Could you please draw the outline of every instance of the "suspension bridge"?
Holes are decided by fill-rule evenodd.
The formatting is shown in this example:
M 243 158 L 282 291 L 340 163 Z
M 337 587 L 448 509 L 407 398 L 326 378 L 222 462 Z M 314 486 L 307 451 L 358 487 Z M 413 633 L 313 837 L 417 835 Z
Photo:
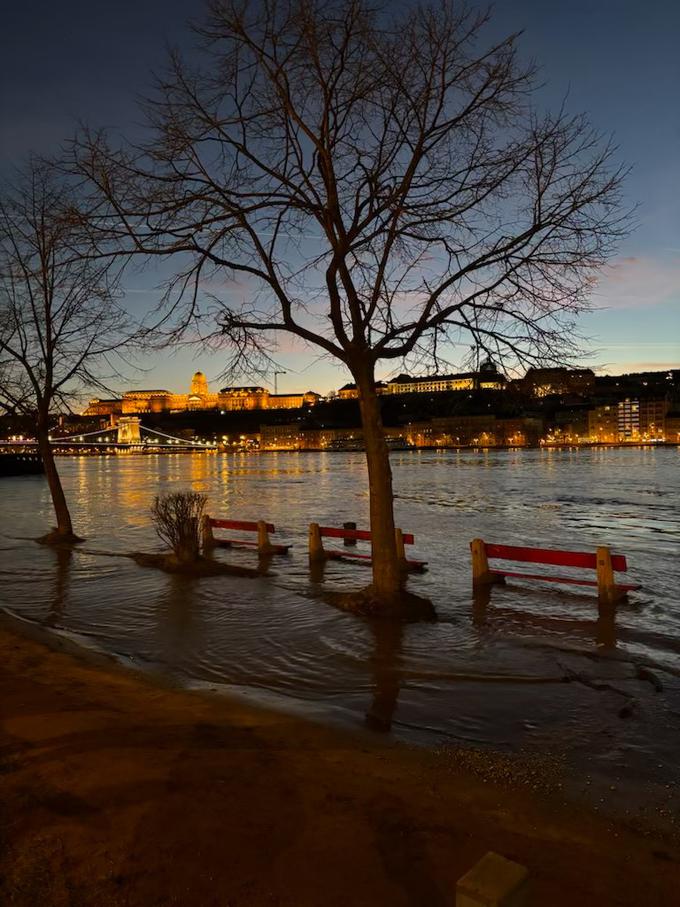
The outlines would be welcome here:
M 207 441 L 179 438 L 143 425 L 138 417 L 128 417 L 122 416 L 116 425 L 93 431 L 65 436 L 54 436 L 50 438 L 54 452 L 64 454 L 81 452 L 94 453 L 164 453 L 213 452 L 218 449 L 216 443 Z M 36 446 L 36 441 L 10 441 L 0 443 L 0 449 L 32 448 Z

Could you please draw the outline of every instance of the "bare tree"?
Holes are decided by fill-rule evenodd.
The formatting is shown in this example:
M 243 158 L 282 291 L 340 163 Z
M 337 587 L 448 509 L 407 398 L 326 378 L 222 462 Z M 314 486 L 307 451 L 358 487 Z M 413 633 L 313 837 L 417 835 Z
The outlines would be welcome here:
M 102 238 L 113 235 L 131 251 L 177 257 L 178 269 L 167 290 L 165 314 L 178 329 L 197 329 L 205 340 L 222 344 L 250 368 L 275 347 L 277 334 L 292 334 L 346 365 L 358 386 L 367 457 L 373 546 L 373 594 L 387 603 L 398 598 L 402 579 L 395 546 L 391 472 L 375 387 L 376 364 L 402 360 L 435 363 L 443 341 L 471 343 L 504 362 L 559 362 L 576 352 L 573 318 L 587 307 L 592 281 L 626 226 L 620 207 L 621 170 L 614 162 L 614 149 L 593 131 L 583 116 L 539 114 L 532 104 L 536 73 L 517 59 L 516 34 L 490 44 L 485 40 L 488 17 L 451 2 L 378 12 L 363 0 L 213 0 L 198 32 L 202 63 L 187 64 L 176 52 L 146 109 L 153 138 L 143 147 L 113 148 L 103 133 L 86 133 L 76 143 L 78 167 L 95 188 Z M 208 293 L 217 273 L 246 282 L 245 303 L 234 292 Z
M 23 413 L 35 419 L 35 430 L 56 515 L 57 527 L 44 541 L 72 541 L 76 539 L 50 441 L 50 420 L 56 412 L 69 411 L 71 400 L 83 386 L 104 387 L 102 368 L 112 370 L 129 335 L 127 319 L 116 300 L 116 279 L 111 258 L 89 259 L 83 255 L 90 247 L 87 221 L 74 202 L 74 196 L 46 164 L 30 165 L 0 196 L 0 407 L 8 412 Z

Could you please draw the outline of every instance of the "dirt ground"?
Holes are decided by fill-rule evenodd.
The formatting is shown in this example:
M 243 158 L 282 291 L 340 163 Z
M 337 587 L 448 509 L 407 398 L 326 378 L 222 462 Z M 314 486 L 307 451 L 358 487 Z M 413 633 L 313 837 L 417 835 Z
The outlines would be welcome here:
M 680 850 L 675 843 L 637 832 L 513 782 L 512 766 L 503 786 L 470 769 L 469 759 L 391 744 L 374 735 L 350 734 L 228 700 L 162 688 L 112 666 L 93 665 L 14 633 L 0 629 L 0 904 L 24 907 L 130 907 L 160 905 L 191 907 L 327 907 L 331 905 L 453 907 L 457 879 L 490 849 L 529 867 L 532 906 L 676 905 L 680 896 Z

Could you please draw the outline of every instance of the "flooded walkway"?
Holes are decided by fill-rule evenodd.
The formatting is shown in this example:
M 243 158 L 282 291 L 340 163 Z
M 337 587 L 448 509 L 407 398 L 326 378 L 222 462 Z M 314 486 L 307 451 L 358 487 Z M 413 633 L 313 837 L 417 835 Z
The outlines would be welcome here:
M 410 452 L 393 454 L 398 525 L 415 536 L 413 555 L 429 561 L 429 572 L 409 578 L 410 589 L 433 600 L 439 621 L 398 627 L 367 622 L 335 610 L 322 601 L 323 590 L 358 587 L 370 576 L 363 565 L 329 562 L 322 580 L 310 576 L 306 553 L 308 522 L 367 524 L 368 498 L 362 453 L 161 456 L 63 459 L 59 462 L 77 530 L 88 542 L 71 553 L 46 550 L 23 539 L 41 534 L 52 520 L 47 490 L 41 476 L 6 479 L 1 486 L 4 522 L 0 545 L 0 605 L 41 624 L 80 636 L 91 644 L 185 684 L 235 691 L 274 705 L 345 724 L 363 724 L 417 743 L 550 752 L 570 762 L 579 784 L 629 781 L 660 788 L 677 781 L 676 756 L 680 734 L 680 605 L 678 601 L 680 533 L 680 452 L 669 449 L 626 449 Z M 189 489 L 207 494 L 210 515 L 273 521 L 280 541 L 294 544 L 290 556 L 274 559 L 270 575 L 253 580 L 227 577 L 188 579 L 143 569 L 126 559 L 100 554 L 158 549 L 148 511 L 155 493 Z M 494 589 L 489 602 L 472 599 L 468 543 L 475 536 L 494 542 L 590 550 L 603 543 L 628 556 L 630 579 L 643 585 L 612 619 L 600 618 L 592 592 L 514 584 Z M 244 564 L 255 563 L 252 551 L 221 552 L 216 556 Z

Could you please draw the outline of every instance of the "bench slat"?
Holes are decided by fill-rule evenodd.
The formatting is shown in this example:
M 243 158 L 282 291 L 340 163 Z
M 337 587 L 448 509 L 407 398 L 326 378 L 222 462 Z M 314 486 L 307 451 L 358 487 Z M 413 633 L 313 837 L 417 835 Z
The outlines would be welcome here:
M 346 529 L 331 527 L 327 527 L 319 526 L 319 532 L 322 537 L 350 539 L 371 541 L 371 532 L 366 530 L 350 529 Z
M 371 532 L 366 530 L 348 529 L 320 526 L 319 530 L 321 537 L 352 539 L 367 541 L 371 541 Z M 414 538 L 413 534 L 403 532 L 402 536 L 405 545 L 414 545 Z
M 527 547 L 486 544 L 485 549 L 488 558 L 508 560 L 592 569 L 597 569 L 596 553 L 566 551 Z M 611 558 L 613 570 L 620 572 L 627 572 L 627 564 L 625 556 L 612 554 Z
M 258 526 L 257 522 L 232 520 L 214 519 L 211 518 L 209 522 L 212 527 L 217 528 L 231 529 L 245 532 L 250 531 L 254 532 L 258 530 Z M 275 532 L 274 524 L 266 523 L 267 532 Z
M 552 582 L 580 585 L 586 586 L 597 587 L 597 581 L 580 579 L 571 577 L 563 577 L 541 574 L 528 574 L 510 571 L 492 570 L 491 573 L 498 576 L 522 578 Z M 628 591 L 639 589 L 641 586 L 634 584 L 617 584 L 617 589 Z
M 348 558 L 366 560 L 372 560 L 372 555 L 368 554 L 349 552 L 341 551 L 337 551 L 333 549 L 326 549 L 325 552 L 326 556 L 332 558 Z
M 541 574 L 529 574 L 511 571 L 495 570 L 489 571 L 495 575 L 506 577 L 512 577 L 546 581 L 551 582 L 562 582 L 571 584 L 595 587 L 597 586 L 597 582 L 593 580 L 589 580 L 569 577 L 563 577 Z
M 214 545 L 217 547 L 232 549 L 230 548 L 250 548 L 248 549 L 258 548 L 258 542 L 242 539 L 220 539 L 214 539 Z M 287 553 L 292 546 L 291 544 L 271 544 L 268 553 Z
M 354 553 L 352 552 L 346 552 L 342 550 L 326 549 L 325 553 L 326 557 L 334 559 L 355 559 L 371 561 L 373 557 L 369 554 Z M 426 566 L 428 562 L 417 560 L 407 559 L 406 564 L 410 566 L 419 567 Z

